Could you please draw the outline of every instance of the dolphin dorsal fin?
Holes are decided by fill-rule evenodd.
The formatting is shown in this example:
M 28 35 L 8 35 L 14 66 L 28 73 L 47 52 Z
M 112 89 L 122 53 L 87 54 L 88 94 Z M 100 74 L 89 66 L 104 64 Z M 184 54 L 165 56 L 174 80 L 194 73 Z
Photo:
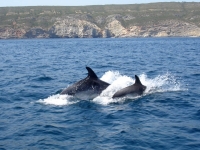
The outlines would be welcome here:
M 88 71 L 88 76 L 91 78 L 98 79 L 97 75 L 95 74 L 93 70 L 89 67 L 86 67 L 86 68 Z
M 136 75 L 135 76 L 135 84 L 141 84 L 139 77 Z

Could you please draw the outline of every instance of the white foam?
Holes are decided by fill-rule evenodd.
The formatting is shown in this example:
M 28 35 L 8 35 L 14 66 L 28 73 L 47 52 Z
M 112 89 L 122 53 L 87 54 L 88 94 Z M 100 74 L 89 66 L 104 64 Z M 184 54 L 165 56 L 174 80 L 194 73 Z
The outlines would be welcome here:
M 71 100 L 72 96 L 67 95 L 63 95 L 57 94 L 55 95 L 50 96 L 47 98 L 38 100 L 37 102 L 42 103 L 46 105 L 53 105 L 60 106 L 73 104 L 77 102 L 78 101 L 73 101 Z
M 140 79 L 142 83 L 143 84 L 147 86 L 147 90 L 146 88 L 145 92 L 147 94 L 159 92 L 176 91 L 179 91 L 184 89 L 182 88 L 181 87 L 180 81 L 179 83 L 174 76 L 167 72 L 166 74 L 156 76 L 156 77 L 152 79 L 146 78 L 148 77 L 144 74 L 140 76 L 142 77 Z
M 98 103 L 103 105 L 107 105 L 113 103 L 123 103 L 126 99 L 126 97 L 112 99 L 113 94 L 119 90 L 130 85 L 134 84 L 135 80 L 135 78 L 129 77 L 125 75 L 121 75 L 118 71 L 107 71 L 100 79 L 111 84 L 97 97 L 93 99 L 93 102 Z M 143 74 L 139 75 L 140 80 L 143 85 L 147 86 L 147 88 L 144 93 L 143 95 L 146 95 L 159 92 L 175 91 L 179 91 L 182 90 L 180 82 L 178 82 L 174 76 L 167 72 L 166 74 L 156 76 L 155 78 L 148 78 L 146 74 Z M 39 100 L 38 102 L 48 105 L 50 105 L 49 104 L 58 106 L 69 105 L 79 102 L 80 100 L 74 98 L 72 97 L 73 96 L 56 94 L 56 95 L 49 96 L 48 98 Z M 142 96 L 139 96 L 135 97 L 127 97 L 132 100 L 137 99 Z
M 101 79 L 111 84 L 108 88 L 103 91 L 99 96 L 93 99 L 93 101 L 104 105 L 107 105 L 111 103 L 118 103 L 123 102 L 127 99 L 125 98 L 118 98 L 112 99 L 113 94 L 119 90 L 130 85 L 134 84 L 135 80 L 136 79 L 123 75 L 122 76 L 119 72 L 115 72 L 109 71 L 104 74 Z M 181 88 L 181 84 L 178 82 L 174 76 L 167 72 L 166 74 L 156 76 L 156 77 L 152 79 L 147 77 L 147 76 L 148 75 L 144 74 L 139 75 L 140 80 L 143 85 L 147 86 L 147 88 L 145 91 L 143 95 L 146 95 L 158 92 L 174 91 L 178 91 L 182 90 Z M 128 97 L 128 98 L 133 100 L 138 98 L 142 96 L 137 96 L 135 97 Z
M 107 71 L 100 79 L 106 82 L 111 84 L 111 83 L 117 79 L 117 78 L 121 76 L 119 72 L 117 71 Z
M 116 103 L 124 101 L 124 98 L 112 99 L 113 94 L 119 90 L 134 83 L 134 80 L 128 76 L 122 75 L 118 72 L 107 71 L 102 77 L 101 80 L 102 80 L 111 84 L 111 85 L 106 88 L 99 96 L 93 99 L 93 101 L 101 104 L 106 105 L 112 103 Z

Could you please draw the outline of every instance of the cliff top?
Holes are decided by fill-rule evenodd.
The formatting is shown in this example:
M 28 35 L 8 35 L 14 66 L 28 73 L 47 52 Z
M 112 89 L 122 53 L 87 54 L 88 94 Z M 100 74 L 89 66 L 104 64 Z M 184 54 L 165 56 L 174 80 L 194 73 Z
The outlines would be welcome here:
M 122 14 L 123 18 L 122 23 L 124 27 L 128 27 L 131 24 L 137 25 L 150 24 L 153 22 L 157 22 L 169 19 L 172 19 L 190 22 L 200 27 L 200 3 L 194 2 L 168 2 L 166 3 L 157 3 L 141 4 L 119 5 L 109 5 L 87 6 L 37 6 L 29 7 L 31 6 L 25 7 L 0 7 L 0 27 L 12 27 L 16 24 L 26 27 L 30 27 L 39 26 L 46 28 L 50 27 L 54 23 L 57 18 L 65 18 L 66 16 L 81 17 L 85 20 L 96 23 L 100 27 L 104 26 L 104 18 L 110 15 L 115 14 L 115 17 L 118 17 L 116 14 L 120 14 L 119 15 L 119 21 Z

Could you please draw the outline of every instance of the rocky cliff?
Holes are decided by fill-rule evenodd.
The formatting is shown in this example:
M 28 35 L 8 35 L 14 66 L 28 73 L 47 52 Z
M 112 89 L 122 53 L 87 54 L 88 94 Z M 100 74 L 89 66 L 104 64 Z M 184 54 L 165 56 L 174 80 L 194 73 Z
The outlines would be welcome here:
M 158 4 L 162 6 L 146 4 L 144 5 L 123 6 L 116 6 L 122 10 L 115 10 L 113 5 L 110 10 L 105 8 L 100 10 L 88 10 L 88 6 L 86 12 L 80 11 L 80 7 L 74 8 L 73 12 L 67 13 L 63 13 L 54 7 L 48 7 L 48 11 L 43 8 L 37 8 L 42 10 L 36 12 L 36 8 L 26 8 L 26 11 L 21 8 L 20 10 L 12 9 L 4 9 L 3 12 L 1 7 L 0 10 L 1 14 L 0 19 L 5 22 L 0 24 L 0 39 L 21 38 L 99 38 L 122 37 L 182 37 L 189 36 L 200 37 L 200 3 L 170 3 L 171 4 L 176 4 L 176 7 L 169 7 L 169 3 L 160 3 Z

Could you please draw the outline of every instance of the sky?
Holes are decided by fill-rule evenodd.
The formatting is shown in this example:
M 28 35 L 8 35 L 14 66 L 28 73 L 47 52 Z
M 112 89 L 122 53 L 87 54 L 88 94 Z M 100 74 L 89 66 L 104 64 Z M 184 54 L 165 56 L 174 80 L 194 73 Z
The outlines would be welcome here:
M 0 7 L 17 6 L 77 6 L 94 5 L 98 5 L 115 4 L 135 4 L 146 3 L 163 2 L 196 2 L 200 2 L 200 0 L 1 0 L 0 5 Z

